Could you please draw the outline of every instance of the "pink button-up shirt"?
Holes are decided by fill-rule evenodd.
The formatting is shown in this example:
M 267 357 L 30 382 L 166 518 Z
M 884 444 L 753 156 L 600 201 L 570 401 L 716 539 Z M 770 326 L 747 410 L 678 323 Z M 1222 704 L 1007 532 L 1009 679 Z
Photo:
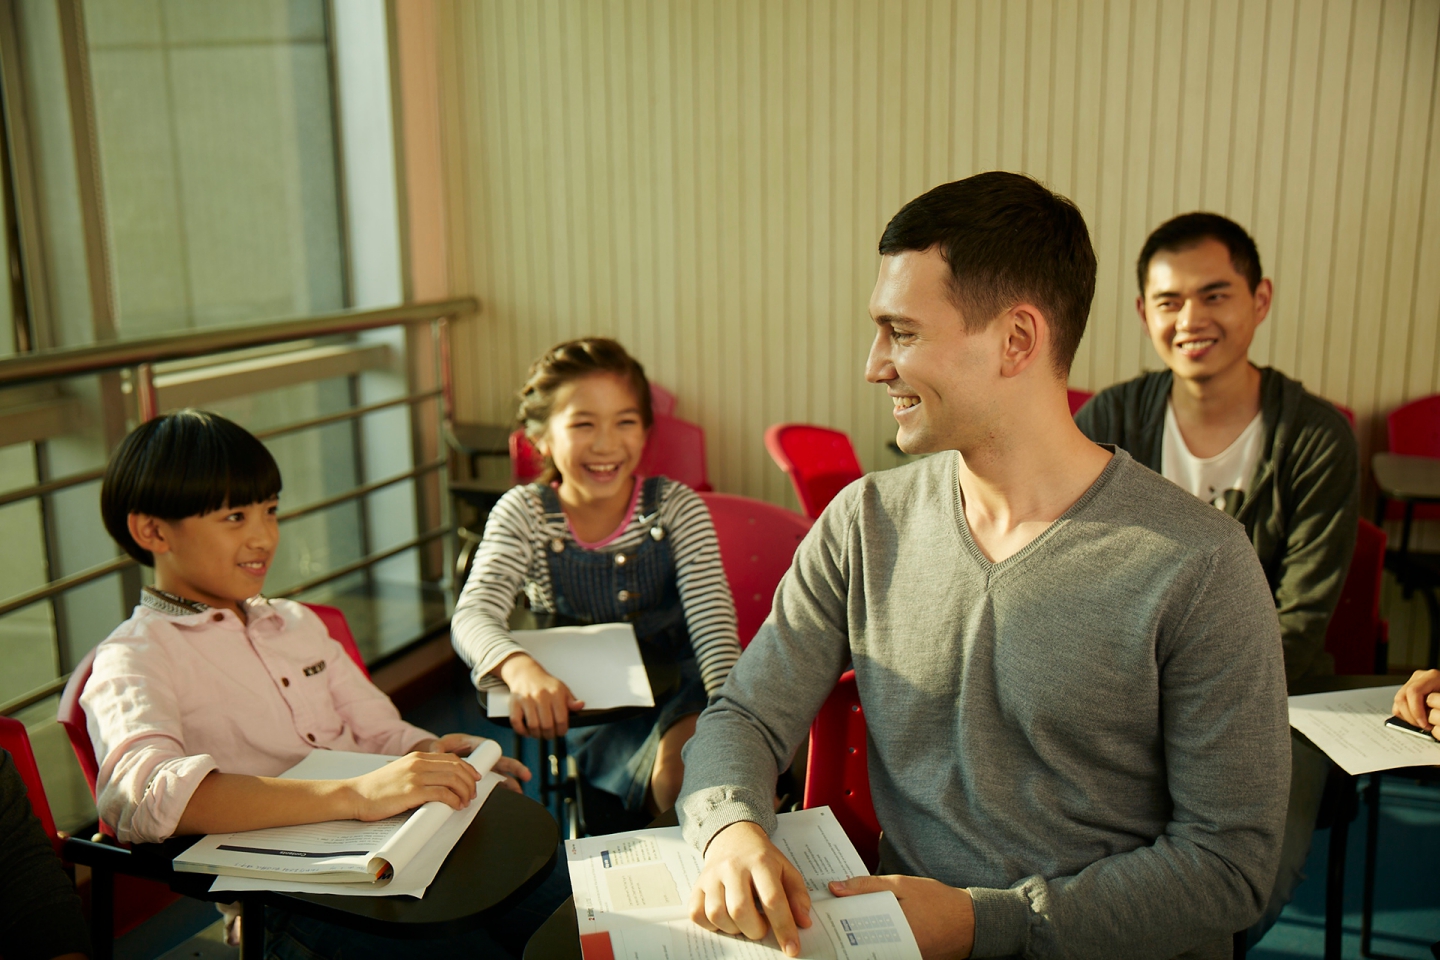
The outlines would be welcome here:
M 177 617 L 141 606 L 98 647 L 92 675 L 81 697 L 99 766 L 97 807 L 122 841 L 156 842 L 171 836 L 196 787 L 212 771 L 263 776 L 277 776 L 317 748 L 388 754 L 404 753 L 433 734 L 402 721 L 392 701 L 366 678 L 313 612 L 296 602 L 255 598 L 246 603 L 247 624 L 229 611 L 213 610 Z

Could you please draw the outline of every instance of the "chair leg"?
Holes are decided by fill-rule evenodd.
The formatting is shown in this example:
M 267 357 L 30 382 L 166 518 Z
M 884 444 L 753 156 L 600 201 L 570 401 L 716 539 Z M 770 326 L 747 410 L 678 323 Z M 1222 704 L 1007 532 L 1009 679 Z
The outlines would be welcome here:
M 112 960 L 114 948 L 114 873 L 107 869 L 92 866 L 91 879 L 91 920 L 92 960 Z
M 1342 943 L 1344 887 L 1349 820 L 1353 814 L 1348 810 L 1343 810 L 1336 817 L 1331 829 L 1328 855 L 1324 939 L 1324 960 L 1340 960 Z M 1353 785 L 1346 801 L 1346 806 L 1352 806 L 1354 802 Z
M 263 960 L 265 953 L 265 907 L 263 903 L 251 898 L 241 898 L 241 960 Z
M 1377 855 L 1382 773 L 1370 773 L 1370 780 L 1365 792 L 1368 809 L 1367 816 L 1366 850 L 1363 877 L 1361 931 L 1361 954 L 1365 957 L 1373 956 L 1371 949 L 1373 926 L 1374 889 Z

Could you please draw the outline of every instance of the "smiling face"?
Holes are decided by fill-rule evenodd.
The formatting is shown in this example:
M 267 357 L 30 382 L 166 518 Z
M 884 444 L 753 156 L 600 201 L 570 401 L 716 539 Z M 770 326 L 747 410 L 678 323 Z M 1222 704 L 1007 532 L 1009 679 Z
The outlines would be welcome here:
M 938 248 L 883 256 L 869 308 L 877 329 L 867 362 L 866 380 L 884 385 L 894 404 L 898 446 L 907 453 L 918 454 L 947 449 L 965 449 L 972 438 L 983 435 L 993 397 L 1000 356 L 999 323 L 968 333 L 964 320 L 950 293 L 950 269 Z
M 1271 299 L 1271 281 L 1262 279 L 1252 294 L 1245 277 L 1234 268 L 1228 248 L 1218 240 L 1207 239 L 1194 246 L 1175 251 L 1161 250 L 1150 260 L 1144 294 L 1137 302 L 1137 309 L 1158 355 L 1177 377 L 1204 382 L 1248 366 L 1248 350 L 1258 325 L 1267 317 Z
M 565 384 L 559 390 L 544 434 L 537 442 L 538 449 L 552 460 L 561 477 L 562 499 L 576 503 L 600 501 L 613 497 L 628 497 L 631 491 L 630 482 L 644 452 L 648 432 L 643 422 L 640 404 L 628 382 L 618 374 L 596 373 Z
M 130 520 L 134 539 L 154 554 L 157 588 L 209 606 L 239 612 L 244 601 L 260 593 L 279 540 L 276 498 L 242 507 L 228 507 L 173 522 L 132 513 Z

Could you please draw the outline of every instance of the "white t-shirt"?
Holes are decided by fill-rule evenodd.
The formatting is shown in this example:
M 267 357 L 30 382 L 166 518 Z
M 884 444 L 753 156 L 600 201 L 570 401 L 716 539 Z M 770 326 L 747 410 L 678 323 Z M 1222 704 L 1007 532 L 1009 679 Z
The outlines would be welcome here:
M 1172 405 L 1167 402 L 1162 445 L 1162 475 L 1199 498 L 1233 516 L 1237 511 L 1253 477 L 1263 451 L 1262 415 L 1258 413 L 1235 440 L 1222 452 L 1210 458 L 1198 458 L 1190 452 L 1179 429 Z

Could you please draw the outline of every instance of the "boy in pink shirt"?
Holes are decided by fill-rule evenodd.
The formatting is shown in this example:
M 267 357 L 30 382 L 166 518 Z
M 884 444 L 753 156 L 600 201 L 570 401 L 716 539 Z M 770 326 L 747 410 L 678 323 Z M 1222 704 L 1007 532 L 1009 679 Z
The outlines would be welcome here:
M 289 600 L 265 600 L 259 593 L 278 543 L 277 505 L 282 481 L 273 458 L 257 438 L 220 416 L 187 409 L 142 424 L 121 443 L 107 469 L 100 494 L 105 528 L 132 557 L 155 569 L 154 587 L 146 587 L 136 612 L 100 645 L 82 700 L 99 766 L 96 805 L 122 841 L 157 842 L 175 834 L 217 833 L 341 819 L 382 820 L 436 799 L 458 809 L 472 800 L 480 774 L 461 759 L 484 740 L 465 733 L 436 736 L 403 721 L 392 702 L 368 680 L 310 609 Z M 315 748 L 405 755 L 372 773 L 345 781 L 304 781 L 276 779 Z M 516 760 L 501 757 L 495 771 L 528 781 L 530 772 Z

